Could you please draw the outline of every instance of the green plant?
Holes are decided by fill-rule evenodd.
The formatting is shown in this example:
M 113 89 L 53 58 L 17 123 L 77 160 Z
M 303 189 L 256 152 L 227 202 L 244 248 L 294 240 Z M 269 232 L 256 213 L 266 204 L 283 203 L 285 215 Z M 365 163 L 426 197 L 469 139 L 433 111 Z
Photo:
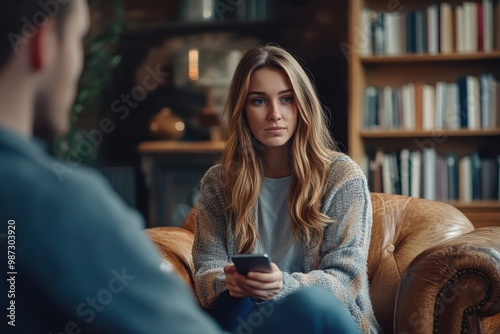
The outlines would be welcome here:
M 84 41 L 85 52 L 84 69 L 80 79 L 78 91 L 71 113 L 71 129 L 67 134 L 57 140 L 54 145 L 55 154 L 64 161 L 69 161 L 73 164 L 80 164 L 95 165 L 97 161 L 99 145 L 80 145 L 85 138 L 83 131 L 98 127 L 99 121 L 103 112 L 103 95 L 111 81 L 113 71 L 120 64 L 122 57 L 116 50 L 123 30 L 123 15 L 122 0 L 89 0 L 91 19 L 91 29 Z

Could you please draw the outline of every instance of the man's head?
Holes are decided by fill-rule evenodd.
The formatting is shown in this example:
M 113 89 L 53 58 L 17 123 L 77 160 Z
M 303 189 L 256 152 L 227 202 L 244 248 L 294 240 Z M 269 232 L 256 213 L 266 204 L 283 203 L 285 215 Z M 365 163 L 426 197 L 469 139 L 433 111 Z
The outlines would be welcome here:
M 78 80 L 83 66 L 83 48 L 82 41 L 88 29 L 89 21 L 88 8 L 85 0 L 18 0 L 6 6 L 0 13 L 1 26 L 0 37 L 0 80 L 8 81 L 14 75 L 25 93 L 22 97 L 31 103 L 32 120 L 31 131 L 46 139 L 51 139 L 67 131 L 69 127 L 69 112 L 76 93 Z M 16 68 L 16 74 L 8 69 Z

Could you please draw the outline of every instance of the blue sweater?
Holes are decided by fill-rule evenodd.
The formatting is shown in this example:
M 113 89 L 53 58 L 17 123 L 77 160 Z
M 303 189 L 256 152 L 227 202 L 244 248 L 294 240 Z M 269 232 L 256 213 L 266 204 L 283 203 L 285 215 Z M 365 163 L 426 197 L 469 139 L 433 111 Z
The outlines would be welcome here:
M 15 273 L 8 283 L 3 275 L 0 282 L 1 292 L 2 326 L 13 319 L 8 332 L 27 333 L 89 333 L 221 333 L 220 329 L 200 310 L 191 293 L 181 281 L 160 269 L 162 259 L 142 231 L 143 221 L 137 213 L 126 206 L 99 174 L 88 169 L 72 168 L 53 159 L 36 143 L 0 128 L 0 255 L 6 260 L 8 241 L 13 245 L 13 235 L 8 239 L 7 225 L 15 226 L 15 260 L 9 270 Z M 15 294 L 7 298 L 8 290 Z M 16 316 L 7 319 L 5 313 Z

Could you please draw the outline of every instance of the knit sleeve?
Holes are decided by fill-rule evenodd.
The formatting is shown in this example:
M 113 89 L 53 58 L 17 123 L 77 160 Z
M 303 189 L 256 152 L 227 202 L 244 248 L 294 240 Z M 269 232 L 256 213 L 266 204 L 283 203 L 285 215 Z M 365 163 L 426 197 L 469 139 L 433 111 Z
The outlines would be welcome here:
M 226 215 L 222 213 L 225 206 L 225 201 L 222 192 L 219 168 L 213 167 L 205 175 L 201 181 L 200 188 L 200 195 L 196 207 L 196 218 L 195 237 L 193 247 L 193 257 L 195 273 L 194 278 L 195 291 L 199 301 L 204 308 L 211 308 L 217 296 L 226 289 L 225 276 L 223 269 L 230 261 L 227 248 L 227 243 L 228 225 L 226 221 Z
M 326 195 L 321 211 L 333 219 L 333 223 L 326 225 L 319 255 L 311 249 L 305 252 L 306 273 L 285 273 L 283 278 L 284 286 L 277 299 L 287 295 L 302 286 L 318 285 L 331 291 L 348 310 L 363 333 L 378 332 L 378 327 L 373 312 L 369 296 L 367 269 L 367 260 L 372 222 L 372 208 L 366 179 L 357 165 L 348 158 L 344 158 L 334 164 L 332 175 L 330 179 L 330 189 Z

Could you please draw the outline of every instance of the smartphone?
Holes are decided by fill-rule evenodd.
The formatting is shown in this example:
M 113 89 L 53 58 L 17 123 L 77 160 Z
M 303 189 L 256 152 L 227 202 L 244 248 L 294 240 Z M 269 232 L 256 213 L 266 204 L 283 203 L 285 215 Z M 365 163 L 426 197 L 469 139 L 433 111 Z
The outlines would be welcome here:
M 257 272 L 263 272 L 268 273 L 272 272 L 271 262 L 267 254 L 240 254 L 232 257 L 232 260 L 238 272 L 243 275 L 247 275 L 250 271 Z

